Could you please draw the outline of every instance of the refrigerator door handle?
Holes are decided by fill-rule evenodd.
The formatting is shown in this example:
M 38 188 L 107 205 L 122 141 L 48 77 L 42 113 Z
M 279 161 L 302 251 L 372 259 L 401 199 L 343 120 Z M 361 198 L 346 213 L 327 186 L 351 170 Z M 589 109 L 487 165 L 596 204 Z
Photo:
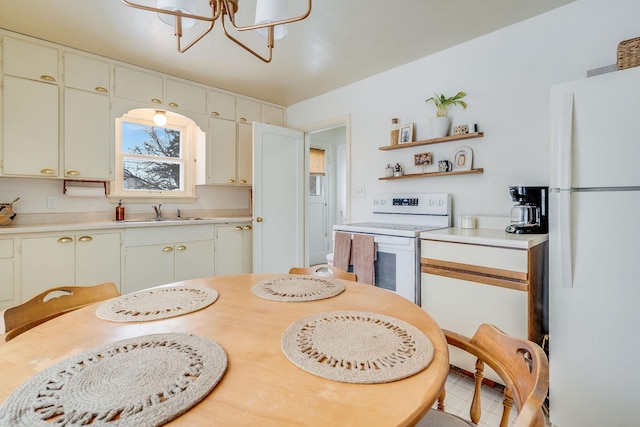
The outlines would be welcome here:
M 572 191 L 559 191 L 559 214 L 557 220 L 560 223 L 558 228 L 559 234 L 558 238 L 560 261 L 560 273 L 563 287 L 569 288 L 573 288 L 573 260 L 571 206 Z
M 553 186 L 557 184 L 560 189 L 569 189 L 572 185 L 572 151 L 573 129 L 573 120 L 574 98 L 573 93 L 567 93 L 563 95 L 562 104 L 561 119 L 558 127 L 557 144 L 557 150 L 556 155 L 558 160 L 555 164 L 558 181 Z

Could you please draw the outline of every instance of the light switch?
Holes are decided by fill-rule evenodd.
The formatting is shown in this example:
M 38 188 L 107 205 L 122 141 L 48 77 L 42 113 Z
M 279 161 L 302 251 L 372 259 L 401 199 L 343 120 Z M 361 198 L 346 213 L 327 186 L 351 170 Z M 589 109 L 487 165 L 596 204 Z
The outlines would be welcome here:
M 47 208 L 50 209 L 57 209 L 58 207 L 58 201 L 57 196 L 48 196 L 47 199 Z

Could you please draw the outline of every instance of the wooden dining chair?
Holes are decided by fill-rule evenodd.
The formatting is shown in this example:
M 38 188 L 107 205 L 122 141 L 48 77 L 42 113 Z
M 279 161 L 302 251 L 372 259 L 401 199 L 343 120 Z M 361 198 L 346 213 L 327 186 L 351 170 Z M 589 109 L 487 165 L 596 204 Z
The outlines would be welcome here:
M 354 281 L 357 281 L 357 275 L 354 273 L 345 271 L 331 265 L 327 264 L 319 264 L 309 267 L 294 267 L 289 270 L 289 274 L 302 274 L 335 278 L 338 279 L 342 279 Z
M 5 335 L 5 341 L 9 341 L 18 335 L 38 325 L 58 316 L 93 303 L 116 297 L 121 295 L 113 282 L 106 282 L 93 286 L 67 286 L 51 288 L 39 294 L 27 301 L 19 305 L 6 309 L 4 313 Z
M 530 341 L 509 336 L 492 325 L 482 324 L 471 339 L 445 329 L 445 336 L 449 344 L 459 348 L 477 357 L 475 379 L 475 388 L 469 414 L 470 421 L 445 412 L 444 400 L 447 394 L 444 390 L 438 400 L 438 409 L 431 409 L 415 426 L 420 427 L 436 427 L 477 426 L 481 416 L 481 402 L 480 395 L 485 363 L 493 369 L 504 382 L 505 387 L 504 391 L 503 410 L 500 427 L 507 427 L 509 423 L 509 415 L 514 402 L 518 412 L 514 426 L 519 427 L 545 427 L 545 421 L 542 406 L 545 401 L 548 389 L 549 375 L 548 358 L 540 346 Z

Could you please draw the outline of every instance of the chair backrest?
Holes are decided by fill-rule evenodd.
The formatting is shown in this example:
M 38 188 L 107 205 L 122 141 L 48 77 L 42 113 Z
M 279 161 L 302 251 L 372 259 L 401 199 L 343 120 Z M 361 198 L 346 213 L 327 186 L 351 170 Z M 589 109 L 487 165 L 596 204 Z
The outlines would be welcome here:
M 318 276 L 330 277 L 332 278 L 349 280 L 353 281 L 357 281 L 357 275 L 354 273 L 345 271 L 328 264 L 319 264 L 309 267 L 294 267 L 289 270 L 289 274 L 302 274 Z
M 48 289 L 25 302 L 19 305 L 6 309 L 4 313 L 5 335 L 6 342 L 18 335 L 38 325 L 58 316 L 93 303 L 119 296 L 120 294 L 114 283 L 106 282 L 95 286 L 65 286 Z
M 445 335 L 448 343 L 465 351 L 477 357 L 480 362 L 476 364 L 476 371 L 475 375 L 476 387 L 470 411 L 471 420 L 477 424 L 480 417 L 480 386 L 484 377 L 483 372 L 484 367 L 483 362 L 490 366 L 500 377 L 504 381 L 505 389 L 504 409 L 500 426 L 507 426 L 511 405 L 515 402 L 518 414 L 514 425 L 518 427 L 531 426 L 541 427 L 545 426 L 544 415 L 542 407 L 547 395 L 549 380 L 549 371 L 548 358 L 540 346 L 530 341 L 510 336 L 501 331 L 493 325 L 482 324 L 471 339 L 445 329 Z

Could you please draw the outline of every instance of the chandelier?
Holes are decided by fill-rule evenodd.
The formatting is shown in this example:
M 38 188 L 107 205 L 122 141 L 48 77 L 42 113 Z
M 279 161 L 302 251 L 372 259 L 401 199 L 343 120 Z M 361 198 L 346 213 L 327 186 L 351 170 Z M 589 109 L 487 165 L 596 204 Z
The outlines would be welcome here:
M 308 0 L 308 6 L 306 12 L 299 16 L 285 19 L 287 0 L 257 0 L 254 25 L 237 26 L 235 17 L 238 7 L 239 0 L 206 0 L 211 14 L 201 15 L 193 13 L 188 9 L 189 5 L 193 6 L 196 0 L 157 0 L 156 7 L 149 6 L 137 3 L 136 0 L 121 0 L 126 6 L 157 13 L 159 18 L 166 24 L 173 26 L 177 42 L 177 52 L 184 53 L 211 31 L 218 18 L 224 34 L 231 40 L 261 60 L 267 63 L 271 62 L 273 48 L 276 40 L 284 38 L 287 34 L 286 24 L 303 20 L 309 16 L 312 6 L 312 0 Z M 267 40 L 268 55 L 263 56 L 232 36 L 226 29 L 229 22 L 235 30 L 240 31 L 254 30 Z M 184 46 L 182 42 L 183 28 L 193 28 L 199 21 L 207 23 L 207 28 L 197 35 Z

